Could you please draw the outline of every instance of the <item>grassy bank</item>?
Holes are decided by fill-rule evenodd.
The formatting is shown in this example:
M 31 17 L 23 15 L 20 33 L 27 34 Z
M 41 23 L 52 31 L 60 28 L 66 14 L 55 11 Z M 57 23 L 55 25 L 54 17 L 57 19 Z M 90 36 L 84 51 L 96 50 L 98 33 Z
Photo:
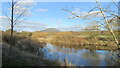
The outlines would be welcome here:
M 9 52 L 10 45 L 8 44 L 3 43 L 3 47 L 1 48 L 3 48 L 2 55 L 3 59 L 2 57 L 2 65 L 5 66 L 57 66 L 58 65 L 57 62 L 48 60 L 49 59 L 45 59 L 45 58 L 41 56 L 37 56 L 31 53 L 26 52 L 22 51 L 19 49 L 15 47 L 12 48 L 11 52 Z
M 88 34 L 87 34 L 84 32 L 80 34 L 78 33 L 80 32 L 59 32 L 55 34 L 54 35 L 54 36 L 49 42 L 55 45 L 68 47 L 71 48 L 78 48 L 79 49 L 84 48 L 89 49 L 104 50 L 117 50 L 118 48 L 114 41 L 113 37 L 110 35 L 109 37 L 106 33 L 107 33 L 106 31 L 105 34 L 104 35 L 94 34 L 96 32 L 92 33 L 92 36 L 90 33 L 92 32 L 87 32 Z M 86 35 L 83 35 L 84 34 Z M 118 38 L 119 40 L 119 37 Z
M 42 50 L 42 49 L 46 44 L 47 43 L 42 43 L 32 39 L 26 37 L 20 36 L 14 36 L 12 37 L 7 34 L 3 34 L 2 41 L 2 66 L 61 66 L 59 65 L 61 64 L 56 61 L 52 61 L 48 59 L 45 59 L 47 58 L 43 55 L 47 52 Z

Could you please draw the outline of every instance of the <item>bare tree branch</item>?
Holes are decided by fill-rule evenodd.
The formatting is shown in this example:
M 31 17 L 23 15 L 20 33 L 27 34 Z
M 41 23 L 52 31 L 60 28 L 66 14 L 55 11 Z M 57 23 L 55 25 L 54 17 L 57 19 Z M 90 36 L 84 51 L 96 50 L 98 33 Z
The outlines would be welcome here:
M 120 8 L 113 0 L 113 4 L 118 8 L 119 11 L 120 9 Z
M 91 19 L 85 17 L 79 16 L 73 12 L 71 12 L 71 11 L 66 9 L 62 9 L 62 10 L 70 12 L 71 14 L 75 16 L 76 17 L 70 17 L 69 19 L 73 18 L 71 19 L 76 18 L 80 18 L 89 20 L 95 22 L 99 23 L 101 22 Z
M 26 10 L 25 10 L 12 22 L 15 22 L 24 14 Z
M 19 22 L 22 22 L 26 20 L 27 19 L 22 19 L 24 20 L 19 20 Z M 15 22 L 14 25 L 15 26 L 19 23 Z
M 86 16 L 86 17 L 89 16 L 89 13 L 99 7 L 94 7 L 94 8 L 90 10 Z
M 108 29 L 113 36 L 113 37 L 115 41 L 118 46 L 119 49 L 119 43 L 116 37 L 116 36 L 113 31 L 106 18 L 105 14 L 103 12 L 102 8 L 98 2 L 96 1 L 97 4 L 103 16 L 105 23 L 108 28 Z

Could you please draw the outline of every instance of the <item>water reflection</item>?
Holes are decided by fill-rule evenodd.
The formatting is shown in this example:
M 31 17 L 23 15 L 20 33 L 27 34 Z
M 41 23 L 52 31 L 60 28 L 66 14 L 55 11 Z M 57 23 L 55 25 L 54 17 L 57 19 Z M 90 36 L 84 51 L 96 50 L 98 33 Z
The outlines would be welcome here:
M 71 62 L 71 63 L 76 65 L 77 66 L 83 65 L 84 66 L 111 66 L 118 65 L 118 64 L 109 54 L 110 51 L 98 50 L 92 50 L 82 49 L 80 50 L 72 48 L 68 48 L 57 46 L 51 44 L 47 44 L 44 48 L 49 49 L 49 51 L 46 55 L 46 57 L 52 60 L 58 60 L 63 62 L 65 59 L 69 62 Z

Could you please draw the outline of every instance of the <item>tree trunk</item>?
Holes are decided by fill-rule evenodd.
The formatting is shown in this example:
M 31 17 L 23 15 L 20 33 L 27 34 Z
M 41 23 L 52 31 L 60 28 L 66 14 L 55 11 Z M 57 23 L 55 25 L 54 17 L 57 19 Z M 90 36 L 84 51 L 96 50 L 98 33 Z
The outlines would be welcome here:
M 10 32 L 11 38 L 11 43 L 9 51 L 9 55 L 10 57 L 13 45 L 13 40 L 14 42 L 13 37 L 13 22 L 14 24 L 13 19 L 13 14 L 14 6 L 13 2 L 14 4 L 13 0 L 12 1 L 11 7 L 12 5 L 11 10 L 11 34 Z
M 14 24 L 13 19 L 13 13 L 14 7 L 13 0 L 12 0 L 12 4 L 11 7 L 12 5 L 11 12 L 11 36 L 13 36 L 13 22 Z

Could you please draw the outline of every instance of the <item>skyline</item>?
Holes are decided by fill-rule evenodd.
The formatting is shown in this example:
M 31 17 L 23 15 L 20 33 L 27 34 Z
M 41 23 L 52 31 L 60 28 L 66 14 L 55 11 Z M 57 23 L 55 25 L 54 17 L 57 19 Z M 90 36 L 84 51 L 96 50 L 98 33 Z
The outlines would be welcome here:
M 85 15 L 86 14 L 92 9 L 98 5 L 94 2 L 37 2 L 35 3 L 27 3 L 25 4 L 24 2 L 24 5 L 28 5 L 31 7 L 25 7 L 23 8 L 27 8 L 30 10 L 27 13 L 28 16 L 26 16 L 26 20 L 19 25 L 24 26 L 26 26 L 24 30 L 22 31 L 26 30 L 24 31 L 38 31 L 43 30 L 49 28 L 56 28 L 62 31 L 78 31 L 82 30 L 86 26 L 90 24 L 88 20 L 83 20 L 79 18 L 77 19 L 68 19 L 67 17 L 73 16 L 71 14 L 67 12 L 62 10 L 62 9 L 68 7 L 66 8 L 72 11 L 76 11 L 79 12 L 80 10 L 81 14 L 81 15 Z M 91 18 L 93 18 L 96 20 L 100 18 L 101 16 L 102 18 L 101 14 L 100 14 L 95 17 L 94 17 L 94 13 L 98 12 L 100 10 L 95 10 L 91 13 L 93 13 L 93 15 L 91 15 Z M 112 3 L 113 2 L 102 2 L 100 3 L 102 7 L 106 8 L 108 5 Z M 8 27 L 8 23 L 1 21 L 3 22 L 2 25 L 2 30 L 6 30 L 7 28 L 5 27 Z M 1 14 L 0 12 L 0 20 L 2 20 L 6 19 L 4 14 L 3 13 Z M 2 8 L 7 8 L 8 2 L 4 2 L 6 3 L 2 3 Z M 115 11 L 118 9 L 114 7 L 116 6 L 114 5 L 110 7 L 111 10 Z M 3 12 L 3 9 L 2 10 Z

